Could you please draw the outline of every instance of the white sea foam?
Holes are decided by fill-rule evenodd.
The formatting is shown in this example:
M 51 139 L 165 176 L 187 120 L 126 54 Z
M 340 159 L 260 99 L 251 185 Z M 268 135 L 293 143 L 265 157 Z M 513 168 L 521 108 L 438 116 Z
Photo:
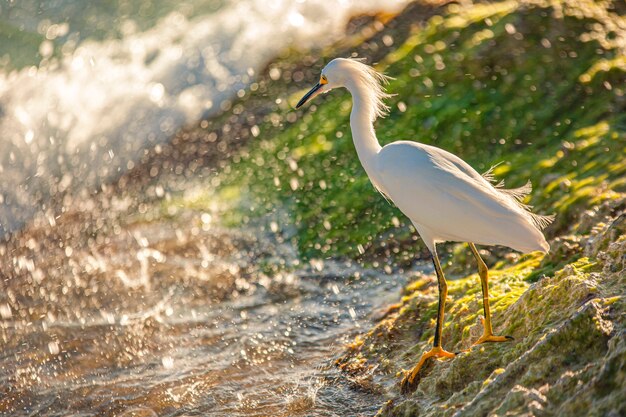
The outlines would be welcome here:
M 205 113 L 218 110 L 223 101 L 251 82 L 257 69 L 288 44 L 305 47 L 327 43 L 338 36 L 351 14 L 379 9 L 383 3 L 372 0 L 323 1 L 319 0 L 279 1 L 244 0 L 230 3 L 215 13 L 189 19 L 178 13 L 171 13 L 144 32 L 132 32 L 132 23 L 125 26 L 126 34 L 121 39 L 97 41 L 87 39 L 52 65 L 26 68 L 10 74 L 0 74 L 0 235 L 20 227 L 37 212 L 44 211 L 51 195 L 67 189 L 91 189 L 118 175 L 151 144 L 165 141 L 182 125 L 195 122 Z M 407 1 L 395 0 L 384 3 L 386 9 L 397 9 Z M 50 44 L 42 44 L 39 51 L 49 52 Z

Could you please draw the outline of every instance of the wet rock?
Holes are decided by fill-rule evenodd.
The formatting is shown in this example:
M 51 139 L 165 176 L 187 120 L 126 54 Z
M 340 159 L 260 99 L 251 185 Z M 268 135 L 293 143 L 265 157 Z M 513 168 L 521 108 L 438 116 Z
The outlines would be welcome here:
M 626 302 L 626 250 L 625 215 L 609 208 L 620 206 L 622 199 L 589 211 L 581 216 L 596 219 L 588 234 L 579 232 L 590 225 L 589 220 L 579 221 L 572 234 L 558 237 L 551 242 L 556 252 L 543 260 L 521 257 L 517 263 L 502 270 L 493 269 L 490 280 L 494 326 L 496 333 L 516 336 L 514 342 L 474 347 L 451 360 L 435 362 L 424 368 L 416 392 L 398 397 L 397 374 L 402 368 L 409 369 L 431 343 L 436 289 L 426 276 L 412 283 L 400 306 L 395 306 L 375 328 L 360 339 L 339 361 L 343 369 L 350 369 L 352 379 L 366 371 L 372 380 L 387 387 L 387 394 L 394 398 L 379 411 L 379 416 L 573 416 L 620 416 L 626 414 Z M 454 351 L 469 348 L 482 332 L 481 307 L 468 293 L 476 291 L 475 274 L 468 277 L 450 281 L 446 321 L 443 334 L 443 347 Z M 535 273 L 522 265 L 544 268 L 548 275 L 529 285 L 527 279 Z M 559 261 L 563 266 L 551 273 L 546 264 Z M 517 287 L 514 280 L 525 275 L 527 286 Z M 502 293 L 520 291 L 516 297 L 501 297 Z
M 506 396 L 502 402 L 502 404 L 495 412 L 496 415 L 509 415 L 513 414 L 518 416 L 527 417 L 537 417 L 546 415 L 544 410 L 548 399 L 539 391 L 535 389 L 528 389 L 516 384 Z

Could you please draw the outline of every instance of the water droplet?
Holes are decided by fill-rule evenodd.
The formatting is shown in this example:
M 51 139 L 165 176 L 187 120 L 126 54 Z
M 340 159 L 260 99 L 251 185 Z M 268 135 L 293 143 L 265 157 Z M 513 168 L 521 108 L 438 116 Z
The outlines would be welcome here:
M 169 369 L 173 368 L 174 362 L 173 358 L 169 356 L 167 356 L 162 358 L 162 364 L 164 368 Z
M 281 75 L 281 70 L 275 67 L 274 67 L 270 69 L 269 74 L 270 78 L 275 81 L 279 79 Z
M 10 306 L 7 304 L 0 304 L 0 317 L 3 319 L 7 320 L 12 318 L 12 312 Z
M 58 343 L 55 341 L 50 341 L 48 344 L 48 348 L 49 352 L 53 355 L 57 355 L 60 351 L 60 349 Z

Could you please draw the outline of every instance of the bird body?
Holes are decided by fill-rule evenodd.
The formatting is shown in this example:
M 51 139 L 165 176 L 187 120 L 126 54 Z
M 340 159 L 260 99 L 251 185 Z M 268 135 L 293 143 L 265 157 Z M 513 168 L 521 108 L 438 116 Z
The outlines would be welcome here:
M 540 229 L 550 223 L 552 217 L 536 215 L 520 202 L 531 190 L 530 184 L 520 188 L 508 190 L 493 182 L 491 170 L 482 175 L 460 158 L 442 149 L 412 141 L 399 141 L 380 147 L 372 122 L 388 110 L 383 100 L 389 97 L 382 85 L 387 81 L 386 77 L 358 60 L 336 58 L 323 69 L 319 82 L 301 99 L 296 108 L 317 95 L 338 87 L 345 87 L 351 93 L 353 100 L 350 122 L 354 144 L 360 161 L 375 188 L 391 201 L 411 220 L 420 236 L 431 253 L 438 281 L 439 302 L 433 348 L 424 354 L 416 366 L 408 372 L 402 382 L 403 392 L 412 387 L 425 361 L 431 358 L 451 358 L 456 355 L 442 349 L 441 340 L 447 285 L 436 251 L 436 243 L 448 241 L 467 242 L 478 264 L 483 294 L 483 304 L 485 319 L 483 336 L 475 343 L 504 342 L 513 339 L 508 336 L 494 336 L 492 329 L 488 297 L 488 270 L 474 244 L 503 245 L 522 252 L 540 251 L 547 252 L 550 248 Z
M 427 247 L 432 251 L 436 243 L 448 241 L 467 241 L 484 245 L 503 245 L 522 252 L 547 251 L 549 247 L 531 214 L 521 206 L 514 194 L 497 188 L 462 160 L 451 153 L 435 147 L 408 141 L 400 141 L 384 146 L 376 156 L 375 161 L 379 187 L 413 223 Z M 413 173 L 410 177 L 405 176 L 407 172 Z

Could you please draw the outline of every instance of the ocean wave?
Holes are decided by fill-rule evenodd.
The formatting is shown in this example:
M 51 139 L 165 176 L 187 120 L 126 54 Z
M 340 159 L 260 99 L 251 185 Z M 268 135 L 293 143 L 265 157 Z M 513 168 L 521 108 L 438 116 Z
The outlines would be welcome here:
M 0 75 L 0 200 L 0 235 L 18 229 L 37 213 L 47 210 L 51 197 L 69 190 L 94 190 L 101 184 L 114 178 L 133 165 L 146 149 L 169 138 L 184 125 L 196 122 L 203 116 L 219 111 L 220 105 L 250 83 L 261 66 L 287 46 L 307 47 L 326 44 L 340 36 L 346 21 L 352 14 L 377 10 L 382 6 L 377 0 L 328 2 L 318 0 L 269 2 L 249 0 L 230 3 L 212 14 L 192 17 L 176 12 L 169 13 L 152 27 L 143 31 L 133 30 L 132 22 L 124 22 L 125 34 L 119 38 L 100 40 L 86 39 L 67 51 L 59 58 L 43 60 L 42 64 Z M 385 1 L 385 10 L 399 9 L 406 1 Z M 50 49 L 45 39 L 39 50 L 45 56 Z

